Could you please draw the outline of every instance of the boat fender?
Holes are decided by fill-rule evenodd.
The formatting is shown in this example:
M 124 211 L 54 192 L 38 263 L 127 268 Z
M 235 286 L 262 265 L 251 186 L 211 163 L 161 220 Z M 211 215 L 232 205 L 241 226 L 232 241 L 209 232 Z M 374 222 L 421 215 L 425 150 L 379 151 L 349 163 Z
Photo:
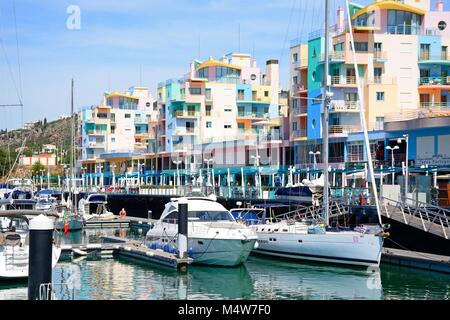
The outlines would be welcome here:
M 258 249 L 259 245 L 260 244 L 256 241 L 254 245 L 254 250 Z
M 189 248 L 188 253 L 188 257 L 193 258 L 193 249 L 192 248 L 193 247 Z
M 120 218 L 124 218 L 126 216 L 126 212 L 124 208 L 123 207 L 119 214 Z

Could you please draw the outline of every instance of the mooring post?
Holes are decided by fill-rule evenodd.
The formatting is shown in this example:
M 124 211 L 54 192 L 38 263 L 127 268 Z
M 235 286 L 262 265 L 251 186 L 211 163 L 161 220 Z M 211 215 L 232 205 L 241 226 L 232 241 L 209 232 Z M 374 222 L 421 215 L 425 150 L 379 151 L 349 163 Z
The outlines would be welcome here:
M 152 219 L 152 210 L 148 210 L 147 219 Z
M 180 198 L 178 202 L 178 211 L 179 215 L 178 220 L 178 246 L 179 258 L 187 259 L 188 255 L 187 256 L 188 239 L 188 203 L 186 198 Z
M 29 258 L 28 281 L 28 300 L 36 300 L 40 299 L 40 285 L 51 284 L 52 280 L 52 249 L 54 224 L 52 220 L 42 214 L 31 220 L 29 224 Z M 50 300 L 51 298 L 51 294 L 45 297 Z

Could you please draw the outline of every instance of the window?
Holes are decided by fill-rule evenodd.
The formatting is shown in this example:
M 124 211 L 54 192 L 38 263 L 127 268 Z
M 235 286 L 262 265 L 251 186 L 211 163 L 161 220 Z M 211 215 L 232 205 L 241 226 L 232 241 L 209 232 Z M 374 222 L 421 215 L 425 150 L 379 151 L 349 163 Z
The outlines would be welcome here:
M 244 94 L 244 90 L 242 89 L 238 89 L 238 100 L 245 100 Z
M 252 100 L 255 101 L 257 100 L 257 91 L 252 91 Z
M 376 83 L 380 84 L 381 82 L 382 72 L 382 68 L 377 67 L 375 68 L 374 69 L 374 77 L 375 83 Z
M 208 78 L 208 67 L 207 67 L 200 69 L 198 72 L 198 77 L 201 78 Z
M 212 122 L 211 121 L 207 121 L 206 124 L 206 128 L 212 128 Z
M 317 55 L 316 50 L 314 47 L 313 50 L 312 58 L 316 58 Z
M 206 116 L 211 116 L 211 109 L 212 109 L 211 105 L 206 105 L 205 108 Z
M 264 91 L 264 96 L 267 97 L 269 96 L 269 91 Z
M 111 134 L 115 134 L 115 129 L 116 127 L 115 126 L 111 126 Z
M 299 77 L 295 76 L 293 78 L 293 84 L 298 84 L 298 78 Z
M 376 92 L 376 100 L 379 101 L 384 101 L 385 97 L 385 93 L 383 92 Z
M 293 55 L 293 63 L 294 63 L 298 62 L 298 55 L 299 54 L 295 53 Z
M 316 71 L 313 71 L 312 74 L 312 81 L 316 81 Z
M 205 98 L 208 100 L 212 99 L 211 98 L 211 88 L 206 88 L 205 91 Z
M 382 51 L 382 43 L 378 42 L 375 42 L 374 45 L 374 51 L 377 52 L 378 52 Z
M 224 111 L 227 112 L 232 112 L 232 109 L 228 108 L 225 108 Z
M 233 127 L 231 125 L 227 124 L 228 125 L 224 125 L 224 129 L 230 129 Z
M 358 52 L 367 52 L 368 50 L 368 42 L 355 42 L 355 51 Z
M 357 93 L 355 92 L 348 92 L 344 94 L 345 98 L 345 101 L 357 101 Z
M 193 87 L 189 88 L 189 91 L 191 95 L 200 95 L 201 93 L 201 88 L 191 88 Z
M 420 59 L 423 60 L 430 60 L 430 44 L 421 44 L 420 47 Z
M 245 124 L 243 123 L 239 123 L 237 124 L 238 126 L 239 131 L 240 130 L 244 130 L 245 128 Z
M 97 116 L 97 118 L 108 118 L 108 117 L 107 113 L 98 113 Z
M 294 131 L 298 130 L 298 126 L 297 122 L 293 122 L 292 125 L 292 130 Z
M 125 118 L 131 118 L 131 114 L 125 114 Z
M 384 117 L 376 117 L 376 122 L 375 129 L 378 130 L 384 130 Z

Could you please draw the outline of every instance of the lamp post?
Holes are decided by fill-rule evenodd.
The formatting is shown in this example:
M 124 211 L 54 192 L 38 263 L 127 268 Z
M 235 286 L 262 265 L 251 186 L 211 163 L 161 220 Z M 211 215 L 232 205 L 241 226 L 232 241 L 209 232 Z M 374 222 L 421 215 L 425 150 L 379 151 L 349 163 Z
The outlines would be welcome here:
M 392 172 L 392 185 L 394 185 L 395 176 L 394 167 L 394 150 L 398 150 L 399 148 L 399 146 L 397 145 L 393 147 L 389 146 L 387 146 L 386 149 L 391 151 L 391 167 L 393 171 Z
M 262 197 L 262 193 L 261 178 L 259 167 L 259 161 L 260 157 L 258 153 L 254 156 L 251 156 L 252 159 L 254 159 L 254 164 L 257 170 L 257 173 L 255 177 L 255 186 L 257 186 L 259 190 L 260 197 Z
M 117 165 L 113 163 L 114 164 L 110 164 L 112 165 L 110 166 L 112 170 L 112 181 L 113 189 L 115 189 L 115 169 L 117 166 Z
M 207 158 L 209 159 L 204 159 L 204 160 L 207 164 L 207 186 L 210 186 L 211 184 L 209 164 L 212 163 L 213 159 L 214 158 Z
M 178 186 L 180 186 L 181 183 L 180 182 L 179 166 L 182 162 L 182 160 L 173 160 L 173 163 L 176 164 L 177 179 L 176 184 Z
M 409 145 L 409 136 L 408 134 L 404 134 L 404 135 L 396 141 L 399 143 L 401 143 L 403 139 L 404 140 L 406 144 L 405 166 L 405 186 L 404 195 L 406 199 L 408 194 L 408 190 L 409 184 L 408 186 L 409 178 L 409 151 L 408 153 Z
M 320 155 L 321 153 L 320 151 L 312 152 L 314 151 L 309 151 L 309 154 L 313 156 L 313 169 L 316 170 L 317 168 L 317 163 L 316 156 Z

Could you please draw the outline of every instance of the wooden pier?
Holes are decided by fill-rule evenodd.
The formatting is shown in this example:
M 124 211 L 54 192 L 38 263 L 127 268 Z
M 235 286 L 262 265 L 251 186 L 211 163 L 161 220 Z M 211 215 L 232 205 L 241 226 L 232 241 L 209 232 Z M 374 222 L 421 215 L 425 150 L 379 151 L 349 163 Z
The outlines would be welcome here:
M 174 254 L 157 249 L 151 249 L 143 245 L 140 241 L 136 241 L 117 237 L 106 236 L 102 237 L 103 243 L 79 244 L 75 244 L 61 245 L 61 254 L 67 256 L 110 256 L 114 255 L 127 257 L 146 262 L 172 268 L 182 272 L 186 271 L 188 265 L 192 262 L 192 258 L 182 259 L 184 258 L 179 258 Z
M 396 265 L 419 269 L 444 273 L 450 274 L 450 257 L 448 256 L 437 255 L 426 253 L 404 250 L 389 248 L 384 248 L 382 253 L 381 262 Z

